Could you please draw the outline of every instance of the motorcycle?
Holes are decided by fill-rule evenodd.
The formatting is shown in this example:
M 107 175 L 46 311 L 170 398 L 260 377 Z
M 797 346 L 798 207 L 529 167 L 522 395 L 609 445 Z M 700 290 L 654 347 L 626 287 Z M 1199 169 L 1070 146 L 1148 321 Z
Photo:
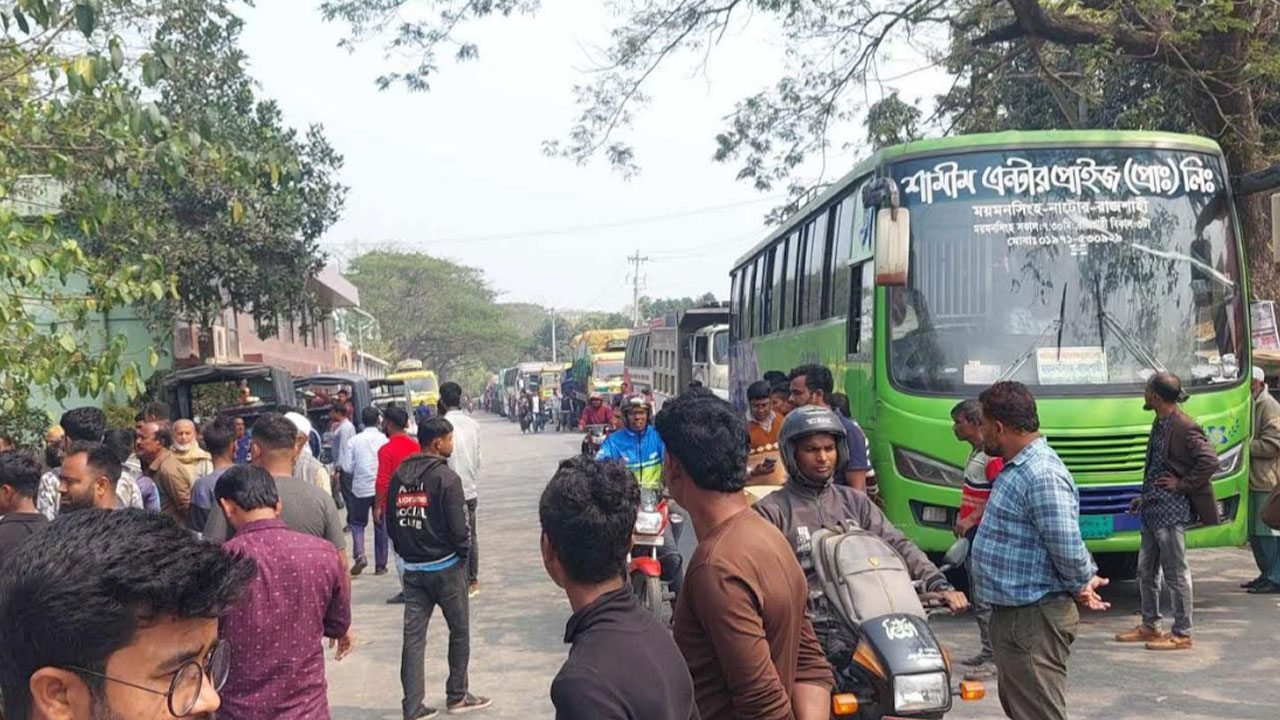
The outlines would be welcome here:
M 661 577 L 662 571 L 657 550 L 665 544 L 664 536 L 669 525 L 680 522 L 681 518 L 678 514 L 670 513 L 668 500 L 653 490 L 641 489 L 641 500 L 633 532 L 633 544 L 628 557 L 628 575 L 633 591 L 641 605 L 659 620 L 665 622 L 664 611 L 673 595 Z
M 915 584 L 920 610 L 898 607 L 893 611 L 856 621 L 846 617 L 839 618 L 852 632 L 854 647 L 851 655 L 833 658 L 836 686 L 832 699 L 832 717 L 858 720 L 939 719 L 952 709 L 953 696 L 966 701 L 985 698 L 985 688 L 981 682 L 963 681 L 953 688 L 950 655 L 939 642 L 928 622 L 928 617 L 948 611 L 941 594 L 920 592 L 920 584 Z M 969 551 L 969 541 L 962 538 L 949 549 L 939 570 L 945 572 L 963 563 Z M 840 578 L 860 578 L 859 582 L 881 583 L 875 569 Z M 815 548 L 821 535 L 814 534 Z
M 586 457 L 594 458 L 603 444 L 605 438 L 611 430 L 612 426 L 608 424 L 592 424 L 586 426 L 586 435 L 583 440 L 581 448 L 582 454 Z

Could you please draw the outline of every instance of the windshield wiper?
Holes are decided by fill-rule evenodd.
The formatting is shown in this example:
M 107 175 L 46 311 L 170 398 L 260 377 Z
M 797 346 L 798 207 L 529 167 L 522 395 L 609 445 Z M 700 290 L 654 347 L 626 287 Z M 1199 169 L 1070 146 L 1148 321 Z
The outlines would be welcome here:
M 1052 331 L 1057 330 L 1057 351 L 1060 359 L 1062 335 L 1064 325 L 1065 307 L 1065 302 L 1068 285 L 1064 285 L 1060 306 L 1059 316 L 1051 321 L 1035 338 L 1025 351 L 1018 356 L 1006 371 L 997 378 L 996 382 L 1008 380 L 1018 373 L 1039 347 L 1040 342 Z
M 1105 349 L 1105 338 L 1106 330 L 1110 330 L 1120 342 L 1123 347 L 1142 362 L 1158 372 L 1166 372 L 1167 368 L 1154 354 L 1135 339 L 1133 334 L 1112 314 L 1103 305 L 1100 287 L 1095 277 L 1094 295 L 1097 311 L 1100 345 Z

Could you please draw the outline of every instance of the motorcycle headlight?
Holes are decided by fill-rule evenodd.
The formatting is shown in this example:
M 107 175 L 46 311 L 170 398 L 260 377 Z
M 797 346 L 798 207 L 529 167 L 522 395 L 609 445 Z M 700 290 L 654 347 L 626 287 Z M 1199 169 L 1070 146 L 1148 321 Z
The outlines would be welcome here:
M 894 447 L 895 463 L 898 473 L 906 478 L 937 485 L 959 487 L 963 485 L 964 477 L 962 469 L 905 449 Z
M 949 704 L 950 694 L 945 673 L 937 672 L 925 674 L 898 676 L 893 679 L 894 711 L 898 713 L 919 712 L 931 712 L 945 710 Z
M 1239 444 L 1220 454 L 1218 460 L 1218 468 L 1212 477 L 1215 479 L 1221 478 L 1234 473 L 1238 470 L 1241 464 L 1243 455 L 1242 452 L 1243 444 Z
M 635 531 L 640 534 L 649 535 L 656 535 L 661 530 L 662 516 L 658 513 L 638 512 L 635 526 Z

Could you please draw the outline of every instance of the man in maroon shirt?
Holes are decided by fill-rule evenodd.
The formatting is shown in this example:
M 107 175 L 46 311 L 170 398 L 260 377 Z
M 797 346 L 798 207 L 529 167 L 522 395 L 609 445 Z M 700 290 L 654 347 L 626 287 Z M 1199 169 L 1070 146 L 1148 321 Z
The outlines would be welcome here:
M 383 414 L 383 427 L 389 441 L 378 450 L 378 469 L 375 486 L 376 498 L 374 506 L 374 519 L 375 525 L 385 522 L 385 510 L 391 477 L 405 459 L 419 452 L 420 446 L 416 439 L 407 434 L 408 414 L 406 410 L 398 406 L 390 406 Z M 402 591 L 387 600 L 387 604 L 404 604 L 404 595 Z M 397 553 L 395 557 L 398 578 L 403 581 L 403 561 Z
M 219 637 L 235 646 L 237 659 L 227 679 L 220 716 L 232 720 L 306 720 L 329 716 L 322 636 L 338 643 L 337 659 L 342 660 L 354 648 L 355 636 L 351 629 L 350 589 L 341 561 L 333 545 L 326 540 L 287 529 L 278 516 L 281 505 L 273 476 L 261 467 L 248 465 L 231 468 L 216 481 L 215 496 L 237 534 L 222 545 L 227 552 L 254 559 L 259 570 L 241 600 L 220 617 Z

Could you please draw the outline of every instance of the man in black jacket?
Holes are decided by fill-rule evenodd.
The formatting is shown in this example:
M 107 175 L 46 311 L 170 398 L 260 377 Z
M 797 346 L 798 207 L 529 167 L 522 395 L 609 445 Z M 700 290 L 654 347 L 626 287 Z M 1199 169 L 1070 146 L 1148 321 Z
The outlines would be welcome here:
M 641 608 L 625 576 L 625 563 L 640 500 L 638 481 L 621 463 L 576 457 L 563 461 L 541 496 L 539 514 L 542 528 L 541 549 L 544 565 L 552 580 L 565 591 L 574 612 L 566 626 L 565 641 L 573 644 L 568 658 L 551 685 L 551 696 L 558 720 L 698 720 L 690 672 L 667 627 Z
M 419 425 L 418 437 L 422 452 L 406 459 L 391 478 L 387 506 L 389 535 L 397 554 L 405 561 L 403 582 L 405 603 L 401 665 L 401 680 L 404 692 L 403 709 L 404 720 L 422 720 L 439 716 L 439 711 L 422 705 L 425 692 L 424 655 L 428 623 L 436 605 L 440 606 L 449 630 L 449 673 L 446 685 L 447 708 L 452 715 L 489 707 L 491 700 L 468 693 L 469 621 L 466 564 L 470 536 L 464 494 L 459 476 L 448 467 L 447 460 L 452 452 L 452 425 L 442 417 L 434 417 Z

